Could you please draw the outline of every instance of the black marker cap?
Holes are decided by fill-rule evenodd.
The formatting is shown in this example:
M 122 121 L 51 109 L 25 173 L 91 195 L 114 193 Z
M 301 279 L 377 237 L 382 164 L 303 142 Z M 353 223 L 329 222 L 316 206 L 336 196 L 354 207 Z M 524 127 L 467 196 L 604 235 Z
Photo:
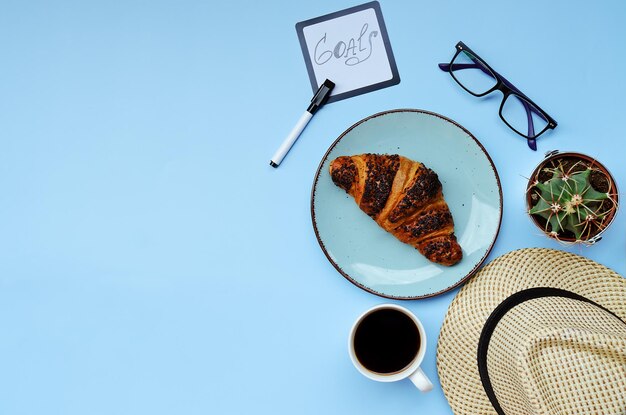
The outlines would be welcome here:
M 335 86 L 333 82 L 327 79 L 326 79 L 322 85 L 319 88 L 312 99 L 311 103 L 307 109 L 308 113 L 314 114 L 322 106 L 326 103 L 329 97 L 331 92 Z

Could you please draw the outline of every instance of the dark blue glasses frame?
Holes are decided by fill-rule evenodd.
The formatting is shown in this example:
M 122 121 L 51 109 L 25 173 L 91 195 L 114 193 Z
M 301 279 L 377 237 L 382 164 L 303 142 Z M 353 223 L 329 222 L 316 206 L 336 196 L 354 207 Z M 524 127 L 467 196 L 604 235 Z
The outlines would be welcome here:
M 537 151 L 536 138 L 549 129 L 554 129 L 558 123 L 509 81 L 493 69 L 481 58 L 462 42 L 458 42 L 456 46 L 456 53 L 449 64 L 439 64 L 440 69 L 450 73 L 452 77 L 461 87 L 474 96 L 481 97 L 497 90 L 503 92 L 503 98 L 500 106 L 499 115 L 503 122 L 515 132 L 526 139 L 529 147 L 533 150 Z M 459 71 L 466 69 L 479 69 L 487 75 L 493 77 L 496 81 L 495 85 L 486 91 L 481 93 L 476 93 L 467 88 L 454 74 L 454 71 Z M 528 126 L 528 134 L 523 134 L 515 128 L 507 121 L 502 112 L 506 101 L 511 95 L 516 96 L 522 104 L 526 113 Z M 536 134 L 533 118 L 533 113 L 538 116 L 544 118 L 547 122 L 544 128 Z M 469 52 L 464 54 L 470 58 L 473 63 L 454 63 L 458 56 L 464 52 Z

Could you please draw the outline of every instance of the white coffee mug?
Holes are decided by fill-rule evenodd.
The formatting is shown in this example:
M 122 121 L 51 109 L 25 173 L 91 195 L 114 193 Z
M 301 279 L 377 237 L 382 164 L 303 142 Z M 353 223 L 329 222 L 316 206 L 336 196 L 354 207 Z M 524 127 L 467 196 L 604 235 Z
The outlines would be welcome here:
M 391 382 L 401 380 L 408 377 L 420 391 L 425 392 L 432 390 L 433 386 L 431 382 L 420 367 L 425 355 L 426 347 L 426 333 L 419 319 L 411 312 L 406 308 L 393 304 L 381 304 L 366 311 L 358 317 L 351 329 L 349 339 L 349 354 L 353 364 L 363 375 L 373 380 L 383 382 Z M 380 373 L 369 369 L 362 364 L 357 357 L 354 344 L 355 334 L 360 325 L 366 317 L 375 312 L 384 309 L 391 309 L 401 312 L 410 318 L 417 328 L 419 335 L 418 350 L 415 350 L 415 356 L 411 362 L 401 370 L 390 373 Z

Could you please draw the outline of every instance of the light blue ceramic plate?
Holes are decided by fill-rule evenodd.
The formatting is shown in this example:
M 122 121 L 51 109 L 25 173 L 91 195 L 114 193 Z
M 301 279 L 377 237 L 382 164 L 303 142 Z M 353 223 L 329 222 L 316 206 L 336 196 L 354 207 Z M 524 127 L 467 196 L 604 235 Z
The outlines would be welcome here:
M 502 196 L 499 178 L 493 163 L 483 147 L 468 131 L 453 121 L 440 115 L 424 111 L 403 109 L 375 114 L 353 125 L 333 143 L 321 161 L 313 185 L 311 207 L 314 230 L 322 249 L 335 268 L 350 281 L 361 288 L 384 297 L 400 299 L 415 299 L 433 296 L 449 290 L 460 284 L 472 275 L 487 257 L 498 235 L 502 214 Z M 338 156 L 364 153 L 398 154 L 423 163 L 437 173 L 443 186 L 443 193 L 452 213 L 455 225 L 455 233 L 463 251 L 463 260 L 450 268 L 427 261 L 414 247 L 403 243 L 381 228 L 356 205 L 353 198 L 332 182 L 329 172 L 330 162 Z

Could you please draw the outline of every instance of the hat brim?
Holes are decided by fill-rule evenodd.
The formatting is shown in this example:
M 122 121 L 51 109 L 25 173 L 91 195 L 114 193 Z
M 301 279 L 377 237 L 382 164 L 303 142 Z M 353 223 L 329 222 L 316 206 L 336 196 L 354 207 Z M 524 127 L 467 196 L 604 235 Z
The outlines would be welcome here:
M 573 292 L 589 299 L 604 307 L 626 321 L 626 279 L 608 268 L 586 258 L 562 251 L 533 248 L 514 251 L 495 259 L 474 276 L 458 293 L 449 307 L 438 339 L 437 356 L 437 369 L 443 391 L 455 415 L 496 414 L 483 388 L 478 371 L 477 356 L 477 346 L 484 323 L 498 305 L 512 294 L 526 289 L 538 287 L 553 287 Z

